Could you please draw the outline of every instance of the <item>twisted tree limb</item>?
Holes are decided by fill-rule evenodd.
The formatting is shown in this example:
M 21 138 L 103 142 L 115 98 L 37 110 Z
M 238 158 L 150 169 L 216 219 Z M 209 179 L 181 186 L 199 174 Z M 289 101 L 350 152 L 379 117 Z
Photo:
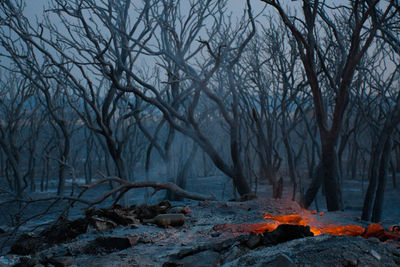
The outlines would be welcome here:
M 216 199 L 215 195 L 211 194 L 209 196 L 193 192 L 186 191 L 174 183 L 168 182 L 141 181 L 137 182 L 129 182 L 118 177 L 108 177 L 98 181 L 90 185 L 84 185 L 80 187 L 83 189 L 78 196 L 79 200 L 86 191 L 95 187 L 101 184 L 109 182 L 115 182 L 120 184 L 118 187 L 110 191 L 98 199 L 94 201 L 90 202 L 90 206 L 92 206 L 101 203 L 109 197 L 115 194 L 118 194 L 114 202 L 114 205 L 125 193 L 134 188 L 138 188 L 153 187 L 154 191 L 152 195 L 161 190 L 169 190 L 174 193 L 184 198 L 202 201 L 209 200 L 214 200 Z

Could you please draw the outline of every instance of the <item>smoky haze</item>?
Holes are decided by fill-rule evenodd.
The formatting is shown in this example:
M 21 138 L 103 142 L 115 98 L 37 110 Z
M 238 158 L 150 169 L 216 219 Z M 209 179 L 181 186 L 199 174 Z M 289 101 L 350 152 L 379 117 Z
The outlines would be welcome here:
M 398 174 L 400 167 L 399 125 L 400 121 L 399 60 L 400 51 L 399 8 L 397 1 L 381 1 L 376 5 L 368 1 L 230 1 L 212 0 L 202 1 L 168 0 L 160 1 L 29 0 L 25 1 L 1 1 L 0 6 L 0 186 L 6 200 L 0 207 L 7 216 L 1 216 L 0 225 L 19 218 L 36 200 L 49 199 L 72 209 L 75 217 L 78 212 L 70 203 L 75 200 L 82 206 L 119 204 L 125 206 L 141 203 L 155 203 L 165 199 L 185 204 L 192 200 L 234 200 L 264 197 L 294 201 L 303 207 L 327 211 L 346 211 L 367 221 L 399 222 L 400 212 L 393 203 L 399 203 Z M 45 218 L 54 218 L 42 206 Z

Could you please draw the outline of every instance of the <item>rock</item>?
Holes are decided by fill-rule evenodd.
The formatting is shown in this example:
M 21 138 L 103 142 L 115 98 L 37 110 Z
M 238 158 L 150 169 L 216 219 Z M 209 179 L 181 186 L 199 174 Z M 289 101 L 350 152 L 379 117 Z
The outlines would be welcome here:
M 18 260 L 20 261 L 12 266 L 14 267 L 32 267 L 36 266 L 37 262 L 29 257 L 22 257 Z
M 294 267 L 296 266 L 292 260 L 285 254 L 279 254 L 278 256 L 264 264 L 263 265 L 263 266 L 272 267 Z
M 279 255 L 267 264 L 266 266 L 271 267 L 296 267 L 296 264 L 285 254 L 279 254 Z
M 224 262 L 230 262 L 241 256 L 243 253 L 239 246 L 233 246 L 232 248 L 225 253 L 224 254 L 222 258 Z
M 247 239 L 246 245 L 248 248 L 253 249 L 257 247 L 261 242 L 261 237 L 258 235 L 251 233 L 248 240 Z
M 139 228 L 139 224 L 132 224 L 128 227 L 130 227 L 130 229 L 135 229 Z
M 90 221 L 86 218 L 80 218 L 73 221 L 66 220 L 68 219 L 57 221 L 55 224 L 41 232 L 40 236 L 45 238 L 47 244 L 56 244 L 68 241 L 70 241 L 80 235 L 86 233 Z
M 105 236 L 103 237 L 98 237 L 94 240 L 90 241 L 88 245 L 87 244 L 83 250 L 84 254 L 90 254 L 109 253 L 123 250 L 128 248 L 132 246 L 132 242 L 129 238 L 125 237 L 119 237 Z
M 3 234 L 7 232 L 3 229 L 1 228 L 0 228 L 0 234 Z
M 53 257 L 47 260 L 47 263 L 54 265 L 56 267 L 65 267 L 73 265 L 73 257 L 68 257 L 69 256 L 65 257 Z
M 117 225 L 114 221 L 113 223 L 113 221 L 100 218 L 93 216 L 92 218 L 91 225 L 93 225 L 97 230 L 102 231 L 110 231 L 118 226 Z
M 15 264 L 16 262 L 15 260 L 11 258 L 10 260 L 10 258 L 3 255 L 4 256 L 0 256 L 0 266 L 9 266 Z
M 159 227 L 174 226 L 181 226 L 184 224 L 185 218 L 183 214 L 161 214 L 156 216 L 152 219 L 144 219 L 143 222 L 145 223 L 149 223 L 158 225 Z
M 399 266 L 400 266 L 400 257 L 396 256 L 397 255 L 393 255 L 393 259 L 395 263 Z
M 371 249 L 370 254 L 374 257 L 379 261 L 381 260 L 381 257 L 375 250 Z
M 133 234 L 129 234 L 131 235 L 127 235 L 129 236 L 127 237 L 129 241 L 131 246 L 133 246 L 139 243 L 139 242 L 144 243 L 142 239 L 141 240 L 140 236 Z
M 221 233 L 219 232 L 214 232 L 210 234 L 212 235 L 210 236 L 215 237 L 219 237 Z
M 220 254 L 214 251 L 208 250 L 206 250 L 193 255 L 188 256 L 182 259 L 172 260 L 166 262 L 161 266 L 166 267 L 213 267 L 220 266 Z
M 342 256 L 344 260 L 344 266 L 349 266 L 347 267 L 353 266 L 357 266 L 358 264 L 357 256 L 355 255 L 353 254 L 355 253 L 346 252 L 345 254 L 344 252 Z
M 45 240 L 41 237 L 35 236 L 31 234 L 23 234 L 13 243 L 9 252 L 11 254 L 23 255 L 27 255 L 32 254 L 45 248 L 46 246 Z
M 191 213 L 191 210 L 189 206 L 177 206 L 179 207 L 174 207 L 169 210 L 168 209 L 168 213 L 177 213 L 186 214 L 184 215 Z
M 182 212 L 182 213 L 188 215 L 186 214 L 191 214 L 192 212 L 192 211 L 189 206 L 185 206 Z

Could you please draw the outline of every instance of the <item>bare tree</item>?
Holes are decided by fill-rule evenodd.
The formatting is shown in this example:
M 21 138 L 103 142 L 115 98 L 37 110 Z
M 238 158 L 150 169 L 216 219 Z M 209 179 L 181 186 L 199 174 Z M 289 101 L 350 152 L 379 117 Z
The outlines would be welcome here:
M 57 158 L 58 170 L 58 178 L 57 195 L 65 195 L 66 179 L 68 168 L 72 143 L 71 139 L 73 134 L 78 128 L 77 117 L 72 108 L 69 107 L 68 101 L 64 93 L 68 89 L 63 86 L 66 83 L 59 83 L 42 77 L 41 73 L 37 73 L 31 76 L 26 76 L 40 91 L 43 96 L 41 100 L 44 107 L 47 111 L 50 117 L 49 123 L 54 130 L 56 140 L 55 142 L 58 152 Z M 62 73 L 59 73 L 60 77 L 62 77 Z M 40 68 L 36 68 L 36 70 L 40 70 Z M 20 71 L 24 73 L 24 69 Z M 32 66 L 31 69 L 35 69 Z
M 27 188 L 28 184 L 27 178 L 32 175 L 34 165 L 35 149 L 35 145 L 32 146 L 32 151 L 27 151 L 26 147 L 29 142 L 39 142 L 36 137 L 38 128 L 34 124 L 41 124 L 40 120 L 38 116 L 38 105 L 34 99 L 34 88 L 31 83 L 20 76 L 12 72 L 8 72 L 8 75 L 3 76 L 0 83 L 0 92 L 1 96 L 0 101 L 1 116 L 0 121 L 0 146 L 6 157 L 6 175 L 9 179 L 10 188 L 14 191 L 17 197 L 22 198 L 24 190 Z
M 157 20 L 156 16 L 150 17 L 150 12 L 155 5 L 153 1 L 142 1 L 138 4 L 127 1 L 123 2 L 107 1 L 96 2 L 91 0 L 79 1 L 69 1 L 53 0 L 46 12 L 44 20 L 36 25 L 29 22 L 23 15 L 23 2 L 14 4 L 9 2 L 0 4 L 6 17 L 2 25 L 11 30 L 13 34 L 20 37 L 20 41 L 28 45 L 32 57 L 39 55 L 44 58 L 43 66 L 46 71 L 43 75 L 42 79 L 49 79 L 59 85 L 64 85 L 63 92 L 68 99 L 68 103 L 87 127 L 102 138 L 97 141 L 105 147 L 113 160 L 118 176 L 127 180 L 132 176 L 127 173 L 126 158 L 126 147 L 132 148 L 143 140 L 134 138 L 138 132 L 136 127 L 138 121 L 144 116 L 140 115 L 147 107 L 142 99 L 147 100 L 150 93 L 148 88 L 138 93 L 132 94 L 131 90 L 120 90 L 122 85 L 129 87 L 134 83 L 145 81 L 147 77 L 143 71 L 142 66 L 138 67 L 138 63 L 144 55 L 150 54 L 144 48 L 152 37 L 155 30 L 152 19 Z M 39 67 L 32 64 L 37 73 L 44 72 Z M 198 31 L 194 31 L 190 39 L 195 37 Z M 21 59 L 27 56 L 23 54 L 17 54 Z M 134 150 L 137 156 L 140 152 L 140 148 Z M 201 20 L 194 27 L 202 26 Z M 138 15 L 134 20 L 132 14 Z M 202 7 L 202 12 L 208 11 Z M 181 103 L 176 98 L 175 103 Z M 192 10 L 197 14 L 197 9 Z
M 374 24 L 368 23 L 379 1 L 373 1 L 373 5 L 368 5 L 366 1 L 351 2 L 347 5 L 337 5 L 329 6 L 323 1 L 313 1 L 303 0 L 303 18 L 295 18 L 277 1 L 261 0 L 275 9 L 296 40 L 300 57 L 313 97 L 314 108 L 321 141 L 323 174 L 326 191 L 327 210 L 343 210 L 341 189 L 339 184 L 340 176 L 337 155 L 337 145 L 342 128 L 344 114 L 349 101 L 349 91 L 357 65 L 370 46 L 380 25 L 391 12 L 395 12 L 393 8 L 393 1 L 388 1 L 384 7 L 379 21 Z M 323 94 L 327 89 L 334 94 L 334 104 L 331 109 L 327 109 L 327 105 L 323 100 Z M 349 21 L 350 39 L 346 40 L 344 34 L 339 26 L 342 20 Z M 333 73 L 328 62 L 334 50 L 336 55 L 335 69 Z M 329 36 L 329 45 L 325 43 L 324 39 L 318 36 Z
M 274 195 L 280 195 L 279 190 L 278 170 L 282 159 L 286 158 L 286 169 L 293 186 L 292 199 L 295 199 L 298 181 L 298 175 L 297 166 L 299 153 L 303 149 L 304 143 L 291 140 L 295 136 L 293 131 L 303 119 L 303 114 L 297 106 L 304 104 L 304 94 L 301 88 L 305 87 L 302 74 L 299 70 L 299 60 L 295 41 L 283 24 L 275 21 L 273 17 L 268 17 L 266 26 L 261 26 L 262 31 L 253 41 L 248 52 L 248 58 L 242 63 L 245 70 L 244 77 L 248 76 L 249 82 L 247 86 L 251 90 L 243 90 L 244 100 L 249 106 L 246 113 L 252 117 L 255 122 L 252 128 L 257 140 L 256 150 L 260 158 L 260 164 L 264 173 L 274 188 Z M 295 152 L 294 143 L 302 143 L 297 147 Z
M 365 196 L 362 217 L 363 220 L 371 220 L 375 222 L 381 221 L 384 195 L 389 166 L 391 159 L 393 144 L 393 139 L 396 129 L 400 122 L 400 93 L 398 89 L 399 84 L 396 78 L 399 74 L 400 67 L 397 62 L 398 56 L 392 49 L 380 41 L 377 45 L 378 54 L 381 54 L 374 67 L 369 70 L 371 78 L 368 81 L 367 93 L 361 94 L 360 105 L 360 110 L 363 110 L 365 118 L 369 126 L 371 151 L 368 173 L 369 184 Z M 388 65 L 395 66 L 393 71 Z M 384 59 L 385 63 L 381 63 Z
M 176 19 L 173 15 L 170 1 L 162 2 L 161 10 L 156 8 L 155 13 L 161 33 L 158 47 L 154 48 L 142 45 L 145 52 L 155 56 L 159 56 L 172 62 L 185 75 L 179 79 L 187 81 L 184 90 L 178 91 L 176 97 L 183 105 L 173 106 L 162 97 L 163 90 L 156 85 L 144 81 L 130 70 L 126 70 L 128 75 L 136 83 L 128 84 L 123 84 L 112 76 L 113 70 L 104 73 L 113 80 L 114 84 L 119 90 L 134 93 L 145 101 L 157 107 L 163 114 L 165 118 L 174 129 L 193 139 L 210 157 L 218 168 L 232 179 L 239 193 L 246 194 L 251 192 L 243 173 L 240 152 L 238 91 L 232 73 L 244 49 L 254 34 L 255 29 L 250 6 L 248 1 L 248 13 L 249 21 L 244 23 L 238 28 L 230 31 L 231 21 L 223 21 L 224 3 L 219 1 L 210 1 L 193 3 L 190 11 L 194 13 L 189 17 L 179 18 L 176 22 L 182 25 L 178 27 L 173 27 Z M 199 120 L 205 112 L 200 108 L 205 99 L 209 99 L 215 104 L 215 108 L 228 127 L 230 142 L 230 158 L 228 163 L 216 149 L 211 138 L 205 135 Z M 223 66 L 228 90 L 221 93 L 221 87 L 212 88 L 211 80 Z M 215 23 L 213 27 L 207 34 L 207 39 L 194 43 L 197 34 L 204 29 L 205 18 L 209 18 Z M 177 35 L 174 29 L 188 27 L 188 34 L 183 36 Z M 249 22 L 251 26 L 251 32 L 247 34 L 244 40 L 238 37 L 246 34 Z M 182 42 L 179 38 L 188 38 L 189 41 Z M 228 104 L 223 100 L 228 98 L 232 102 Z M 179 46 L 175 44 L 185 44 L 185 46 Z M 180 42 L 170 42 L 176 39 Z M 210 54 L 205 57 L 204 52 Z

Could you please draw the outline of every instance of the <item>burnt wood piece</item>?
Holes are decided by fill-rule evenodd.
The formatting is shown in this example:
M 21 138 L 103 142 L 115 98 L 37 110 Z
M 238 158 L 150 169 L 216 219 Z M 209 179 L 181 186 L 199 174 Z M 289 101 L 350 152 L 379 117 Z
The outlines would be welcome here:
M 96 208 L 88 210 L 85 213 L 86 217 L 92 218 L 94 217 L 98 217 L 107 219 L 119 225 L 123 225 L 124 226 L 134 223 L 135 215 L 134 213 L 129 211 L 130 210 L 119 208 L 120 207 L 115 207 L 113 208 L 104 208 L 96 209 Z
M 309 226 L 294 225 L 286 224 L 280 224 L 275 230 L 271 232 L 267 232 L 261 235 L 257 235 L 253 233 L 250 234 L 248 239 L 246 242 L 246 246 L 252 249 L 262 245 L 266 246 L 270 245 L 274 245 L 296 239 L 312 236 L 315 236 L 310 230 Z
M 28 255 L 47 248 L 51 247 L 52 245 L 70 241 L 82 234 L 86 233 L 89 225 L 92 225 L 96 227 L 96 221 L 93 217 L 97 216 L 108 219 L 119 225 L 129 225 L 143 219 L 150 219 L 160 214 L 164 214 L 171 208 L 171 204 L 167 201 L 163 201 L 157 204 L 149 206 L 145 205 L 123 208 L 117 205 L 107 209 L 92 209 L 85 212 L 86 217 L 71 221 L 62 217 L 52 225 L 44 230 L 39 235 L 27 234 L 21 235 L 13 244 L 9 253 L 21 255 Z
M 264 244 L 266 239 L 267 238 L 272 241 L 273 245 L 285 242 L 296 239 L 313 236 L 315 235 L 310 231 L 310 227 L 308 226 L 282 224 L 277 227 L 277 229 L 270 233 L 264 234 L 263 239 Z
M 165 262 L 163 266 L 186 266 L 186 259 L 190 259 L 197 258 L 196 255 L 201 255 L 204 253 L 216 252 L 221 254 L 227 251 L 236 245 L 247 248 L 253 249 L 260 246 L 267 246 L 274 245 L 296 239 L 313 236 L 313 234 L 308 226 L 281 224 L 273 231 L 258 235 L 253 233 L 246 235 L 241 235 L 221 242 L 204 244 L 193 248 L 182 249 L 179 253 L 171 255 L 168 261 Z
M 86 233 L 90 221 L 86 218 L 80 218 L 73 221 L 65 220 L 61 220 L 56 223 L 50 227 L 41 232 L 39 236 L 45 238 L 47 244 L 56 244 L 66 242 L 72 240 L 78 236 L 82 234 Z
M 72 221 L 66 220 L 66 219 L 57 221 L 56 223 L 42 231 L 39 235 L 27 234 L 22 234 L 12 245 L 9 253 L 13 254 L 24 255 L 28 255 L 47 248 L 55 244 L 66 242 L 72 240 L 78 236 L 86 232 L 90 221 L 86 218 L 82 218 Z
M 125 208 L 118 205 L 108 208 L 102 208 L 98 209 L 94 208 L 86 211 L 85 214 L 88 217 L 93 217 L 95 216 L 107 219 L 112 221 L 119 225 L 123 225 L 125 226 L 133 223 L 137 223 L 139 219 L 140 220 L 147 219 L 151 219 L 160 214 L 165 214 L 171 207 L 171 203 L 167 201 L 163 201 L 155 205 L 147 205 L 133 206 Z
M 13 243 L 9 252 L 10 254 L 25 255 L 29 255 L 46 248 L 47 244 L 45 242 L 45 238 L 28 234 L 23 234 Z

